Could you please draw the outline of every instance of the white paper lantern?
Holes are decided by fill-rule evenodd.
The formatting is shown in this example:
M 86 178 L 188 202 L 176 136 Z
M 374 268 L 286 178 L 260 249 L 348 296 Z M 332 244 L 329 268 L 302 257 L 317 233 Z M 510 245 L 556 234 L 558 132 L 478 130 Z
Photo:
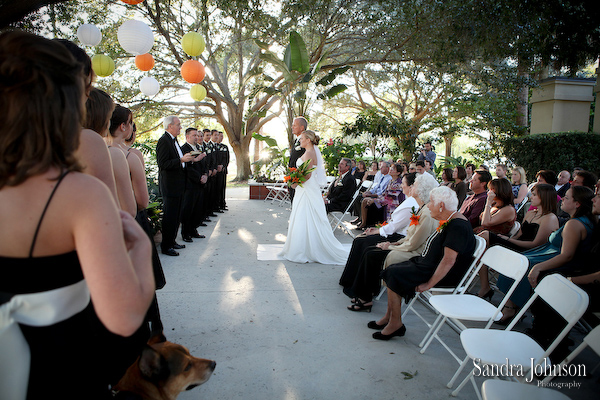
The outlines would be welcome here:
M 143 22 L 135 20 L 128 20 L 119 27 L 117 34 L 119 43 L 124 50 L 134 55 L 138 55 L 148 53 L 153 46 L 154 38 L 151 28 Z
M 145 77 L 140 81 L 139 85 L 140 91 L 146 95 L 147 96 L 153 96 L 157 94 L 159 92 L 160 88 L 159 82 L 154 78 L 152 77 Z
M 94 46 L 98 45 L 101 41 L 102 35 L 99 29 L 95 25 L 89 24 L 84 24 L 79 26 L 77 30 L 77 35 L 79 40 L 83 45 L 88 46 Z

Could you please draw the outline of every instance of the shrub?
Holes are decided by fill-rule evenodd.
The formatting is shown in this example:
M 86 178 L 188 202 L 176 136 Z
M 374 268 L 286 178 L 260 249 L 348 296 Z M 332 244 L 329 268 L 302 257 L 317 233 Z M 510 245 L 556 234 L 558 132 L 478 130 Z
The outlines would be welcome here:
M 504 154 L 509 161 L 524 168 L 530 182 L 539 170 L 548 169 L 558 172 L 562 170 L 572 171 L 574 167 L 580 167 L 597 174 L 600 167 L 600 135 L 591 133 L 576 132 L 538 134 L 509 138 L 503 141 Z

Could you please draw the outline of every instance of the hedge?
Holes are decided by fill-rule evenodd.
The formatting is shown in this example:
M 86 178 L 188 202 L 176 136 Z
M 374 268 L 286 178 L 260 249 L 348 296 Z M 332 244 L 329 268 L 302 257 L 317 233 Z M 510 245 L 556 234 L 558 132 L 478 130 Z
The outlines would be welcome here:
M 536 134 L 509 138 L 503 141 L 504 153 L 509 161 L 524 168 L 529 182 L 531 182 L 539 170 L 546 169 L 558 172 L 565 170 L 572 172 L 574 167 L 581 167 L 598 175 L 600 168 L 600 134 L 577 132 L 556 133 Z

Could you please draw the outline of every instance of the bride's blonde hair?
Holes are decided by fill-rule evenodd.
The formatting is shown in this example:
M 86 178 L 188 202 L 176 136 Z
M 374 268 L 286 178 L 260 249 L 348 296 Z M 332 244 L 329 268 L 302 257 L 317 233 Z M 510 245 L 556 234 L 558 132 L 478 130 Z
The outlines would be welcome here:
M 310 140 L 313 145 L 318 145 L 320 140 L 320 138 L 314 131 L 310 130 L 306 130 L 301 133 L 303 134 Z

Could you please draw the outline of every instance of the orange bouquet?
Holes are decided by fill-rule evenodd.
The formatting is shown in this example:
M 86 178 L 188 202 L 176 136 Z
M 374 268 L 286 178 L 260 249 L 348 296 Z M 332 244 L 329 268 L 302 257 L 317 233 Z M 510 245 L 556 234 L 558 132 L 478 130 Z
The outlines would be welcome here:
M 315 167 L 309 168 L 310 160 L 304 162 L 298 167 L 292 167 L 288 168 L 287 175 L 284 176 L 284 181 L 290 186 L 296 183 L 301 187 L 308 179 L 308 174 L 315 170 Z

